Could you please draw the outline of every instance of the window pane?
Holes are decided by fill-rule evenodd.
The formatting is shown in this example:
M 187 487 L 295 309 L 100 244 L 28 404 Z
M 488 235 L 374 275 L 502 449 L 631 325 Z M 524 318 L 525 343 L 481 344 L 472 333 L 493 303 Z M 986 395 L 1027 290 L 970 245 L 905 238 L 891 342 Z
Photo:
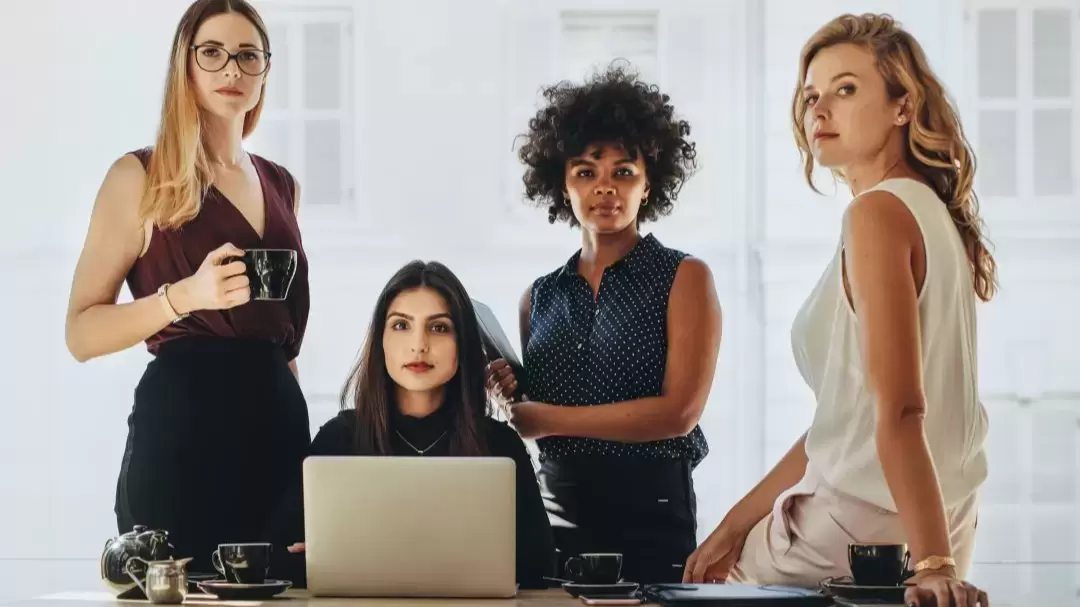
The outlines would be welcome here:
M 341 67 L 343 52 L 341 26 L 335 23 L 309 23 L 304 26 L 304 65 L 305 69 L 304 108 L 309 109 L 341 109 Z
M 1077 534 L 1080 521 L 1080 514 L 1077 510 L 1063 509 L 1059 511 L 1033 513 L 1031 519 L 1032 528 L 1031 547 L 1031 556 L 1033 561 L 1044 563 L 1055 563 L 1042 565 L 1032 568 L 1032 587 L 1037 596 L 1046 600 L 1034 604 L 1075 604 L 1080 571 L 1080 552 L 1077 548 Z M 1073 563 L 1071 567 L 1064 563 Z
M 1024 423 L 1022 418 L 1028 414 L 1013 408 L 995 408 L 992 415 L 994 423 L 990 424 L 986 443 L 987 457 L 995 463 L 993 473 L 989 474 L 982 489 L 984 502 L 988 505 L 1004 505 L 1028 502 L 1024 489 L 1025 480 L 1030 474 L 1030 468 L 1023 466 L 1016 455 L 1024 446 L 1023 436 L 1016 429 Z
M 1055 512 L 1049 512 L 1040 516 L 1036 515 L 1032 516 L 1032 553 L 1034 560 L 1075 562 L 1080 555 L 1073 538 L 1077 537 L 1077 530 L 1078 516 L 1076 512 L 1065 510 Z
M 1071 93 L 1071 15 L 1068 9 L 1046 9 L 1033 11 L 1032 22 L 1033 51 L 1032 60 L 1034 97 L 1069 97 Z
M 1070 109 L 1046 109 L 1033 111 L 1033 125 L 1034 153 L 1033 157 L 1034 191 L 1037 196 L 1071 195 L 1073 191 L 1073 161 L 1071 136 L 1072 132 L 1072 118 Z
M 1017 38 L 1016 11 L 1011 9 L 979 10 L 977 23 L 978 41 L 977 51 L 978 63 L 979 96 L 985 98 L 1015 98 L 1017 93 Z
M 650 12 L 613 10 L 609 11 L 566 11 L 561 14 L 561 76 L 576 79 L 583 78 L 595 70 L 605 68 L 615 60 L 625 60 L 647 80 L 655 78 L 658 48 L 657 14 Z
M 1077 480 L 1080 476 L 1080 471 L 1077 467 L 1077 444 L 1080 433 L 1076 415 L 1055 411 L 1033 411 L 1032 416 L 1032 460 L 1033 464 L 1032 487 L 1032 501 L 1037 504 L 1060 505 L 1070 505 L 1080 521 L 1080 501 L 1077 490 Z
M 636 56 L 645 55 L 652 56 L 656 55 L 658 42 L 657 37 L 656 24 L 652 22 L 629 23 L 613 25 L 612 32 L 613 51 L 618 55 Z
M 1031 568 L 1031 592 L 1028 596 L 1037 600 L 1027 604 L 1049 605 L 1056 604 L 1067 605 L 1074 604 L 1080 593 L 1080 563 L 1074 558 L 1069 565 L 1058 562 L 1037 565 Z M 1068 531 L 1062 530 L 1058 537 L 1058 543 L 1068 545 L 1073 542 L 1069 539 L 1076 536 L 1067 535 Z M 1036 560 L 1043 560 L 1036 554 Z
M 287 120 L 279 119 L 271 119 L 262 117 L 255 130 L 248 138 L 247 145 L 252 152 L 271 160 L 287 166 L 293 163 L 289 157 L 290 143 L 290 126 Z
M 1023 554 L 1024 544 L 1028 543 L 1028 539 L 1022 535 L 1013 509 L 999 509 L 991 507 L 980 508 L 978 523 L 976 548 L 977 558 L 980 562 L 1007 560 L 1015 560 L 1018 554 Z
M 268 24 L 268 34 L 270 39 L 271 59 L 271 66 L 266 76 L 266 87 L 264 107 L 268 109 L 286 109 L 289 105 L 289 52 L 286 26 L 279 24 Z
M 342 200 L 341 175 L 341 157 L 342 125 L 340 120 L 307 120 L 305 124 L 305 180 L 303 184 L 303 201 L 310 204 L 339 204 Z
M 979 148 L 976 179 L 983 194 L 991 196 L 1002 196 L 1009 197 L 1017 195 L 1017 125 L 1016 112 L 1011 110 L 982 110 L 979 115 Z

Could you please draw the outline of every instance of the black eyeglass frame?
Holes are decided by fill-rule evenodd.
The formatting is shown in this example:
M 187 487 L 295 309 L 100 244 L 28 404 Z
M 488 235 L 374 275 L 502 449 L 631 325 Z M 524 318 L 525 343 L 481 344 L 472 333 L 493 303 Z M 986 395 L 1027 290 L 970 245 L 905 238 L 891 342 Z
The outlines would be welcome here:
M 269 67 L 272 54 L 268 51 L 252 48 L 241 49 L 236 53 L 230 53 L 224 48 L 215 44 L 206 44 L 198 45 L 192 44 L 189 49 L 196 52 L 195 61 L 199 68 L 206 72 L 215 73 L 225 69 L 229 62 L 235 62 L 240 71 L 250 76 L 258 76 L 264 74 Z M 227 58 L 220 68 L 213 70 L 208 69 L 203 66 L 199 60 L 198 51 L 203 48 L 213 48 L 227 55 Z M 259 73 L 251 73 L 245 70 L 240 63 L 239 59 L 239 55 L 246 52 L 252 52 L 261 53 L 265 58 L 264 68 Z

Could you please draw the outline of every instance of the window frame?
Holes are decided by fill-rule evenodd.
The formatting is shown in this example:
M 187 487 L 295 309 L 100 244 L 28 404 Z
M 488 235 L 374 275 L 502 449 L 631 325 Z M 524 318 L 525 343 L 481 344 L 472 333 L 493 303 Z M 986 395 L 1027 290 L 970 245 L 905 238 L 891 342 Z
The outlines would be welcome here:
M 663 65 L 661 47 L 661 11 L 657 9 L 594 9 L 560 8 L 558 12 L 558 30 L 556 40 L 559 73 L 569 78 L 581 79 L 590 72 L 572 69 L 586 68 L 585 58 L 572 52 L 567 35 L 568 27 L 577 24 L 588 28 L 591 32 L 590 39 L 595 41 L 600 35 L 605 40 L 596 46 L 611 46 L 614 41 L 621 40 L 623 35 L 615 30 L 620 26 L 644 26 L 652 28 L 652 54 L 629 54 L 611 49 L 611 60 L 622 59 L 629 61 L 632 68 L 639 69 L 643 78 L 650 82 L 662 83 Z M 589 69 L 606 67 L 599 59 L 588 65 Z
M 547 42 L 543 73 L 529 76 L 538 79 L 537 87 L 527 96 L 511 85 L 518 68 L 515 53 L 508 53 L 504 63 L 503 110 L 504 130 L 515 143 L 514 151 L 501 162 L 504 198 L 500 222 L 509 228 L 497 231 L 496 244 L 510 246 L 529 246 L 540 249 L 569 250 L 580 245 L 580 235 L 562 224 L 547 225 L 546 207 L 534 207 L 523 200 L 524 193 L 521 178 L 523 167 L 517 157 L 517 146 L 521 143 L 513 139 L 525 132 L 528 121 L 536 112 L 541 102 L 539 87 L 565 79 L 579 81 L 589 73 L 573 73 L 574 65 L 566 60 L 564 29 L 564 16 L 569 14 L 579 17 L 589 15 L 625 15 L 636 19 L 648 14 L 654 27 L 656 52 L 649 76 L 662 86 L 666 38 L 665 31 L 665 9 L 669 7 L 661 0 L 628 0 L 624 6 L 614 9 L 602 3 L 564 0 L 552 0 L 544 3 L 510 2 L 506 9 L 509 36 L 523 20 L 544 26 Z M 626 57 L 637 68 L 636 57 Z M 536 226 L 525 230 L 520 226 Z
M 292 173 L 301 186 L 300 217 L 306 238 L 315 233 L 318 241 L 332 240 L 335 232 L 350 233 L 358 223 L 360 210 L 358 192 L 360 177 L 357 168 L 357 100 L 355 88 L 358 77 L 356 12 L 352 3 L 341 0 L 325 0 L 316 6 L 291 2 L 270 2 L 260 6 L 260 12 L 267 27 L 284 30 L 286 54 L 272 57 L 271 62 L 285 60 L 287 64 L 287 100 L 284 107 L 264 106 L 260 120 L 260 126 L 270 122 L 287 125 L 289 136 L 287 157 L 269 159 L 279 163 Z M 340 105 L 338 109 L 309 109 L 304 102 L 304 27 L 310 24 L 337 24 L 341 33 L 339 54 Z M 305 164 L 307 152 L 307 131 L 305 122 L 320 119 L 339 120 L 339 168 L 341 195 L 340 201 L 312 201 L 312 188 L 307 186 L 309 172 Z
M 1080 238 L 1080 58 L 1080 4 L 1075 0 L 966 0 L 964 10 L 965 89 L 963 113 L 965 131 L 976 154 L 977 168 L 980 155 L 980 115 L 983 110 L 1010 110 L 1016 112 L 1016 196 L 987 195 L 980 189 L 978 175 L 976 179 L 976 190 L 980 203 L 980 212 L 986 221 L 990 239 L 1007 238 Z M 978 12 L 993 9 L 1016 10 L 1017 60 L 1017 96 L 1010 99 L 983 99 L 979 93 L 979 49 Z M 1036 99 L 1033 90 L 1033 60 L 1032 29 L 1034 12 L 1042 9 L 1064 9 L 1070 11 L 1071 87 L 1069 97 L 1050 99 Z M 1039 109 L 1068 109 L 1071 113 L 1072 192 L 1068 195 L 1039 196 L 1034 193 L 1034 111 Z

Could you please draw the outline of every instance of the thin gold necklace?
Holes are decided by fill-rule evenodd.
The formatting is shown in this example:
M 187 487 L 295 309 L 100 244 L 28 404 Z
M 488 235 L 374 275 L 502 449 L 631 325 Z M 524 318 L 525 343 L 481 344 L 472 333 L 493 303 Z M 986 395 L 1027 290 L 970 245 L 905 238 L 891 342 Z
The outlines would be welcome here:
M 419 455 L 423 455 L 433 447 L 447 435 L 447 431 L 445 431 L 429 445 L 424 449 L 420 449 L 415 446 L 399 431 L 395 430 L 398 436 L 411 448 Z

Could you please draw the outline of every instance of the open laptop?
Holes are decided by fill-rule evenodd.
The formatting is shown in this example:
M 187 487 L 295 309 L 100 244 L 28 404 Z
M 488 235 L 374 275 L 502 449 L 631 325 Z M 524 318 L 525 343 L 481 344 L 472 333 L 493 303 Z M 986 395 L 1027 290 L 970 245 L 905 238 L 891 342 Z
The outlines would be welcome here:
M 307 581 L 308 590 L 313 596 L 374 597 L 506 598 L 516 597 L 516 526 L 515 463 L 508 458 L 310 456 L 304 461 L 303 480 Z

